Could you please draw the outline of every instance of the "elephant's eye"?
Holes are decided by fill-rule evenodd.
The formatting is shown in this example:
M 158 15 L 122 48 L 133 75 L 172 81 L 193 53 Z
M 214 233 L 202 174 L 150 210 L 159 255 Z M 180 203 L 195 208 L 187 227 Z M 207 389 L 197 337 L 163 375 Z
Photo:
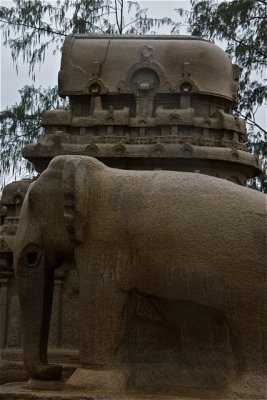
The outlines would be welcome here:
M 38 254 L 35 252 L 30 252 L 28 253 L 27 254 L 27 264 L 30 266 L 32 266 L 36 264 L 37 260 L 38 256 L 37 258 Z
M 24 249 L 22 253 L 22 259 L 23 263 L 25 266 L 33 268 L 38 266 L 40 260 L 41 254 L 41 250 L 39 246 L 37 244 L 33 243 L 29 243 Z

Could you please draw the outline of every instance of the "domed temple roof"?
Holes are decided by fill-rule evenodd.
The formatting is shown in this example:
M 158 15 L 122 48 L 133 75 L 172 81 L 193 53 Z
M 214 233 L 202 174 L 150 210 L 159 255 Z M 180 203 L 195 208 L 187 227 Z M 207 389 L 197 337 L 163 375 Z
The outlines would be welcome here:
M 183 93 L 187 81 L 191 86 L 191 92 L 217 96 L 228 99 L 235 104 L 238 81 L 238 67 L 232 64 L 226 53 L 215 45 L 205 40 L 196 37 L 188 36 L 100 36 L 75 35 L 67 37 L 63 47 L 61 67 L 59 74 L 59 95 L 77 95 L 90 94 L 90 84 L 93 79 L 100 79 L 103 86 L 103 92 L 112 94 L 125 93 L 132 93 L 135 89 L 133 80 L 138 71 L 148 68 L 152 71 L 151 80 L 154 76 L 154 93 Z
M 238 118 L 233 111 L 236 107 L 239 74 L 237 66 L 232 64 L 226 53 L 214 44 L 200 38 L 188 36 L 119 36 L 73 35 L 66 38 L 62 52 L 62 60 L 59 75 L 59 94 L 70 98 L 70 108 L 66 110 L 45 111 L 42 120 L 45 131 L 36 145 L 27 145 L 23 152 L 24 157 L 33 162 L 38 173 L 43 171 L 54 156 L 62 154 L 78 154 L 96 157 L 111 167 L 129 169 L 163 169 L 198 172 L 224 178 L 240 184 L 245 184 L 247 179 L 257 175 L 260 171 L 258 160 L 246 150 L 246 129 L 244 120 Z

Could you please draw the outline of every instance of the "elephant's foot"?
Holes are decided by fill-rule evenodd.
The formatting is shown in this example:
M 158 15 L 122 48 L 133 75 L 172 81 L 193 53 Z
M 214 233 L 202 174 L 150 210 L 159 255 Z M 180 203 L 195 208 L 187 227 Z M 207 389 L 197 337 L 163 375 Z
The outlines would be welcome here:
M 31 377 L 35 379 L 40 380 L 51 381 L 60 379 L 62 371 L 62 366 L 58 365 L 43 364 L 36 366 L 26 366 L 27 369 Z
M 28 382 L 25 384 L 23 384 L 23 388 L 30 390 L 47 391 L 60 391 L 64 390 L 65 386 L 65 383 L 61 380 L 56 381 L 56 380 L 51 381 L 45 380 L 39 380 L 31 378 L 30 378 Z
M 90 391 L 100 391 L 108 393 L 119 393 L 125 391 L 127 385 L 128 377 L 126 373 L 122 369 L 104 370 L 97 370 L 81 368 L 78 368 L 73 374 L 67 381 L 66 384 L 69 385 L 82 388 L 85 388 Z
M 261 373 L 257 372 L 249 372 L 241 376 L 237 381 L 230 384 L 229 387 L 230 391 L 235 394 L 236 398 L 241 398 L 258 399 L 262 399 L 266 397 L 266 374 Z

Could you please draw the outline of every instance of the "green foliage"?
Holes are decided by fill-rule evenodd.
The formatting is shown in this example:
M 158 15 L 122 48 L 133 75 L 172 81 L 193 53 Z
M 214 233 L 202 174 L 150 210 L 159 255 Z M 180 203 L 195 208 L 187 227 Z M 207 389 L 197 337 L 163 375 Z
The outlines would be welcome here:
M 0 174 L 2 185 L 5 185 L 5 176 L 9 173 L 21 175 L 22 171 L 32 171 L 32 167 L 30 163 L 23 162 L 21 154 L 21 149 L 27 144 L 35 143 L 37 138 L 42 132 L 41 121 L 41 115 L 43 111 L 58 108 L 67 108 L 67 101 L 59 98 L 57 94 L 57 87 L 45 89 L 41 87 L 37 88 L 33 86 L 25 86 L 19 91 L 20 97 L 20 102 L 4 110 L 0 113 L 1 131 L 0 141 L 1 145 Z
M 181 9 L 177 10 L 181 16 L 187 17 L 192 35 L 200 36 L 210 40 L 218 40 L 224 42 L 226 46 L 226 50 L 233 62 L 240 66 L 241 72 L 237 114 L 244 118 L 248 125 L 248 149 L 259 157 L 262 164 L 263 171 L 260 177 L 250 182 L 251 186 L 260 190 L 267 192 L 267 136 L 266 127 L 260 126 L 257 122 L 257 111 L 259 107 L 263 105 L 267 97 L 266 85 L 263 78 L 266 71 L 267 41 L 267 14 L 266 10 L 267 0 L 239 0 L 227 1 L 205 0 L 191 0 L 192 10 L 188 12 Z

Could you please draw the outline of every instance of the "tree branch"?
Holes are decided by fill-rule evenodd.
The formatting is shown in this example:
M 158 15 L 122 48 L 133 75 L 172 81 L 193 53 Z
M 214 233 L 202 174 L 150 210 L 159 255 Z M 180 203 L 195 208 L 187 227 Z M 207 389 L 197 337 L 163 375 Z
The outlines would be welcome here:
M 64 37 L 68 36 L 68 35 L 58 31 L 51 30 L 47 28 L 38 27 L 34 26 L 24 23 L 23 23 L 19 21 L 8 21 L 0 19 L 0 22 L 12 25 L 24 26 L 38 31 L 43 31 L 47 33 L 52 33 L 57 35 L 66 36 Z
M 116 22 L 118 29 L 118 30 L 121 35 L 122 27 L 119 23 L 118 16 L 118 7 L 117 0 L 115 0 L 116 17 Z
M 128 26 L 131 25 L 136 22 L 140 20 L 140 17 L 130 22 L 123 26 L 123 30 L 124 29 Z
M 121 8 L 120 12 L 121 10 L 120 20 L 121 32 L 120 32 L 122 35 L 123 25 L 123 0 L 121 0 L 120 5 L 121 3 Z
M 264 129 L 258 124 L 253 120 L 240 112 L 241 111 L 237 111 L 237 113 L 247 121 L 248 121 L 253 125 L 257 127 L 259 129 L 266 135 L 267 135 L 267 131 Z
M 229 35 L 229 38 L 234 41 L 248 48 L 251 47 L 249 46 L 245 43 L 244 42 Z M 266 56 L 266 54 L 255 47 L 253 47 L 255 51 L 259 54 L 264 57 Z

